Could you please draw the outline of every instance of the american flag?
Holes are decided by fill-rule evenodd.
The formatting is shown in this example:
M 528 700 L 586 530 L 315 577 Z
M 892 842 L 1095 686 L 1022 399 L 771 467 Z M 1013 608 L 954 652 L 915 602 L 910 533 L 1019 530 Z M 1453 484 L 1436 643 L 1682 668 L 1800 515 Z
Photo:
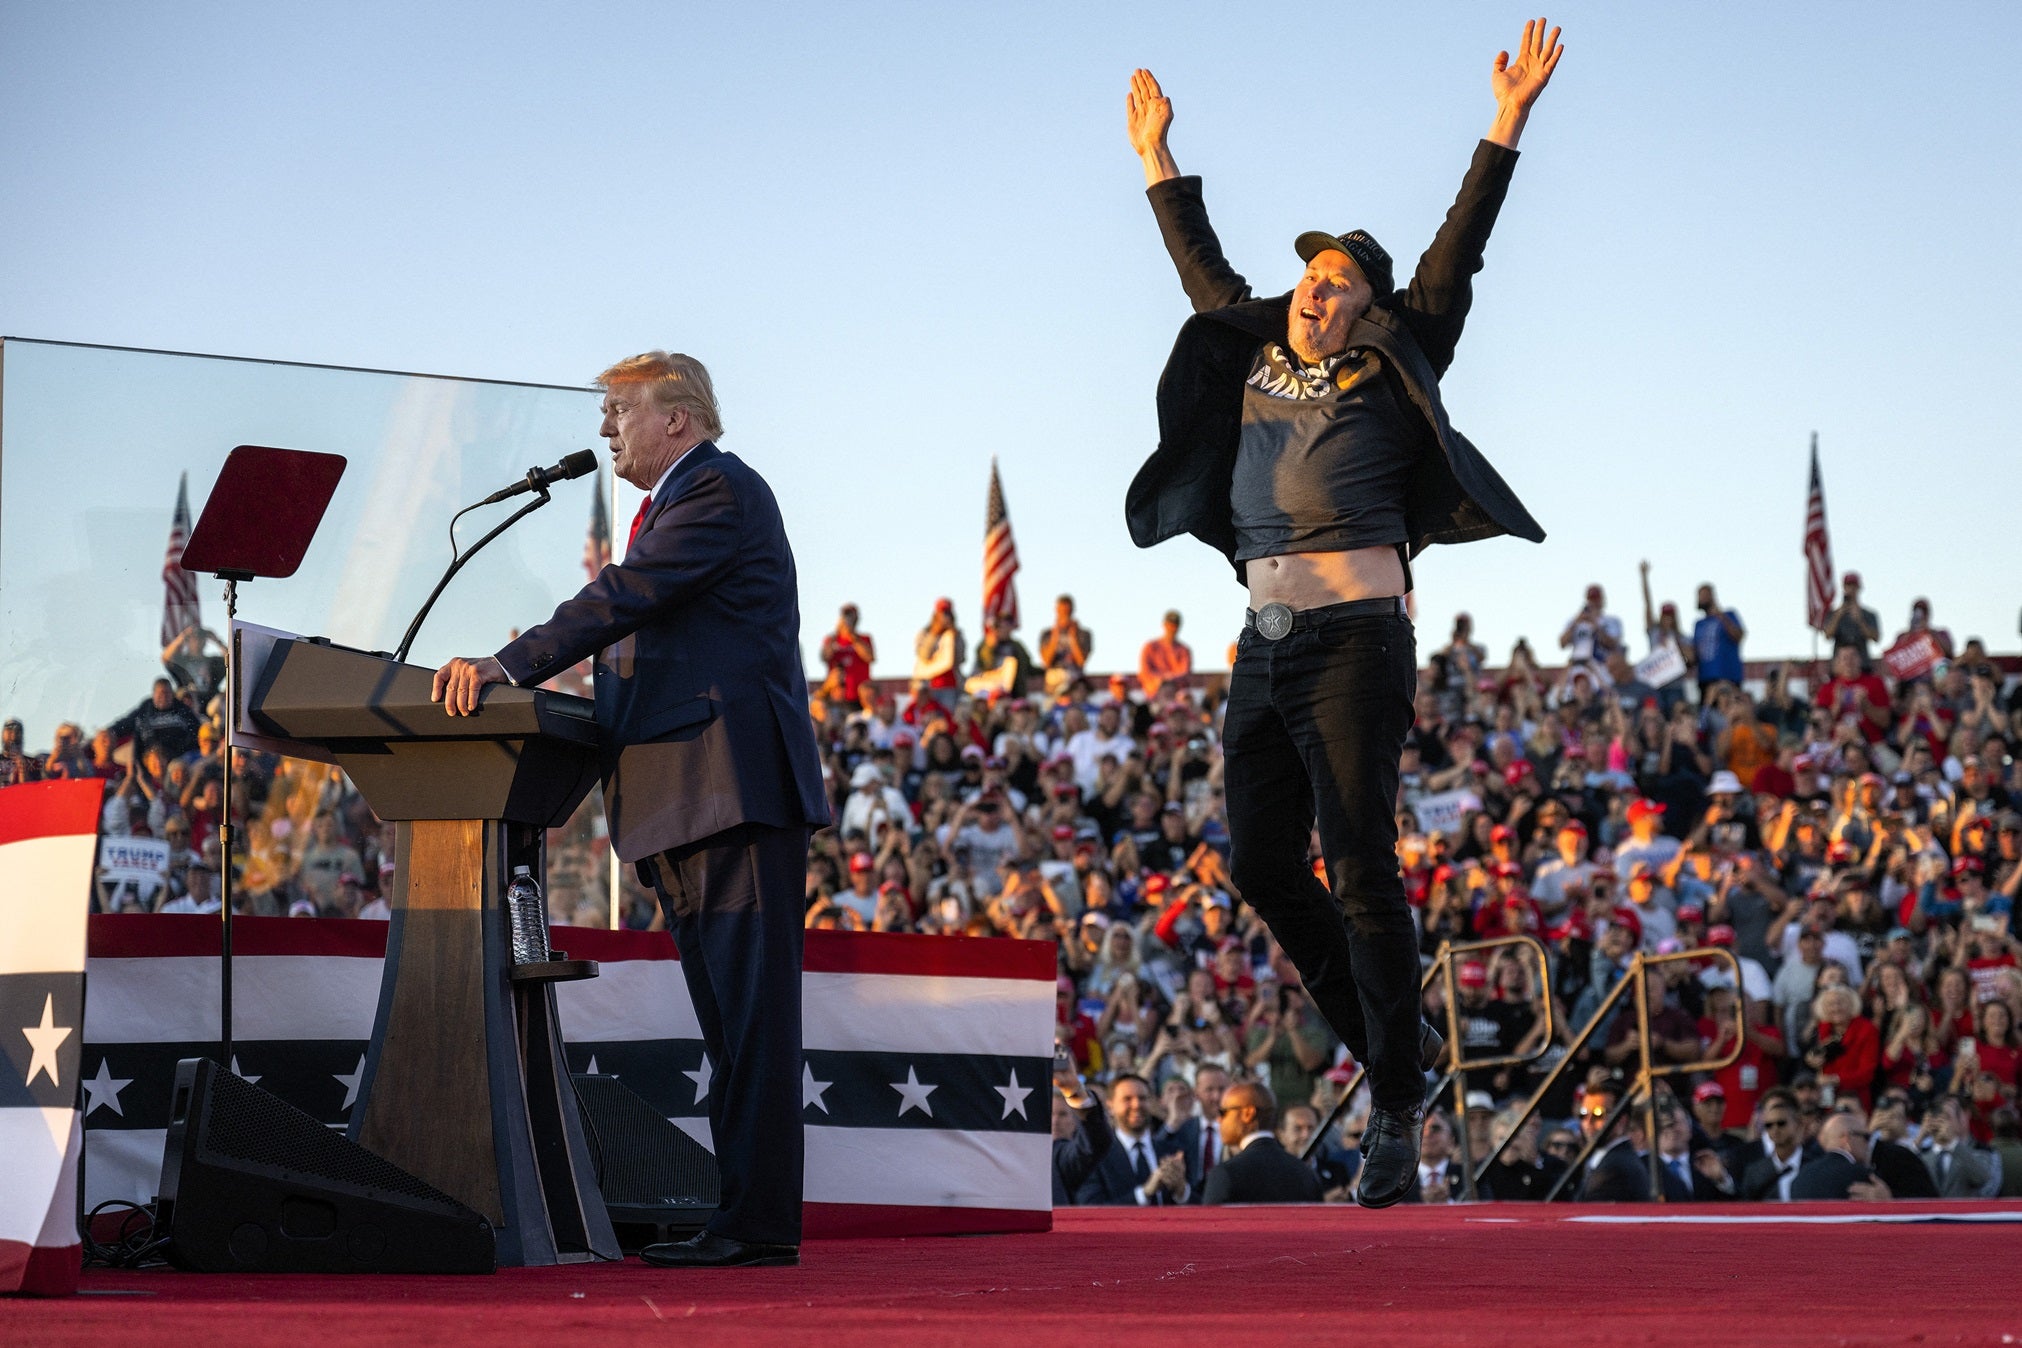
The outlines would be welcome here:
M 1808 626 L 1823 632 L 1833 608 L 1833 568 L 1818 455 L 1817 435 L 1815 431 L 1811 438 L 1810 476 L 1803 544 L 1807 573 L 1806 593 Z
M 1020 565 L 996 462 L 993 456 L 983 554 L 983 617 L 986 624 L 1000 616 L 1006 617 L 1015 628 L 1018 622 L 1018 605 L 1014 579 Z
M 196 577 L 181 567 L 181 560 L 192 526 L 187 495 L 187 472 L 182 475 L 168 541 L 162 575 L 165 586 L 165 597 L 161 628 L 161 643 L 165 647 L 172 643 L 185 629 L 201 624 L 200 605 Z
M 592 497 L 592 508 L 583 558 L 583 562 L 589 579 L 594 580 L 612 560 L 612 537 L 606 505 L 606 483 L 601 469 L 598 470 Z

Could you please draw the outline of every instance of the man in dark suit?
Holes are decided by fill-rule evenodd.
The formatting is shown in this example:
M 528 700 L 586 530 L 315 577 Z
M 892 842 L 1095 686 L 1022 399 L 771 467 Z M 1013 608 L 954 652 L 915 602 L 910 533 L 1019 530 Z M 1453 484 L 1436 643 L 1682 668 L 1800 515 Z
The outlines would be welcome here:
M 1126 1073 L 1113 1080 L 1108 1101 L 1114 1140 L 1073 1196 L 1076 1205 L 1167 1206 L 1186 1204 L 1191 1192 L 1185 1159 L 1170 1142 L 1154 1138 L 1154 1120 L 1150 1112 L 1151 1090 L 1143 1078 Z
M 1057 1207 L 1073 1204 L 1075 1193 L 1113 1146 L 1113 1135 L 1102 1102 L 1070 1067 L 1064 1072 L 1056 1070 L 1052 1117 L 1052 1203 Z
M 1624 1093 L 1621 1082 L 1609 1080 L 1592 1085 L 1579 1102 L 1579 1117 L 1583 1132 L 1590 1138 L 1606 1126 L 1606 1137 L 1590 1157 L 1575 1194 L 1576 1202 L 1648 1202 L 1654 1200 L 1646 1154 L 1648 1143 L 1641 1110 L 1631 1107 L 1609 1127 L 1607 1117 L 1619 1103 Z
M 1274 1133 L 1277 1109 L 1269 1089 L 1259 1084 L 1243 1082 L 1230 1086 L 1221 1097 L 1219 1127 L 1225 1147 L 1225 1159 L 1207 1175 L 1203 1203 L 1213 1205 L 1232 1203 L 1317 1203 L 1322 1201 L 1322 1187 L 1315 1171 L 1283 1148 Z
M 1520 132 L 1564 50 L 1540 20 L 1526 27 L 1520 52 L 1498 57 L 1491 78 L 1498 111 L 1445 221 L 1406 287 L 1394 287 L 1390 255 L 1364 231 L 1301 234 L 1293 243 L 1306 271 L 1290 294 L 1259 300 L 1223 255 L 1195 177 L 1181 177 L 1167 142 L 1172 106 L 1148 71 L 1136 71 L 1127 101 L 1129 139 L 1143 162 L 1151 205 L 1196 316 L 1182 327 L 1158 388 L 1160 443 L 1128 490 L 1125 513 L 1133 542 L 1144 548 L 1186 532 L 1222 551 L 1248 589 L 1250 608 L 1225 704 L 1226 797 L 1233 881 L 1296 965 L 1316 1008 L 1367 1070 L 1373 1095 L 1356 1198 L 1371 1208 L 1401 1202 L 1416 1186 L 1426 1066 L 1438 1043 L 1420 1018 L 1418 941 L 1395 856 L 1400 751 L 1412 724 L 1416 653 L 1408 606 L 1409 558 L 1426 546 L 1509 534 L 1541 541 L 1543 532 L 1483 456 L 1451 427 L 1439 391 L 1471 305 L 1471 285 L 1514 169 Z M 1316 826 L 1325 856 L 1325 884 L 1307 860 Z
M 1792 1201 L 1857 1199 L 1867 1201 L 1885 1200 L 1894 1197 L 1886 1183 L 1880 1180 L 1869 1166 L 1869 1139 L 1863 1115 L 1837 1112 L 1824 1121 L 1817 1138 L 1821 1154 L 1803 1165 L 1790 1187 Z
M 1815 1142 L 1804 1142 L 1797 1098 L 1790 1089 L 1778 1086 L 1765 1092 L 1757 1108 L 1763 1137 L 1747 1163 L 1738 1182 L 1738 1196 L 1745 1201 L 1789 1201 L 1791 1189 L 1804 1164 L 1820 1155 Z
M 1207 1177 L 1230 1153 L 1218 1123 L 1221 1101 L 1230 1083 L 1229 1074 L 1217 1065 L 1203 1063 L 1196 1073 L 1193 1094 L 1198 1103 L 1200 1113 L 1188 1115 L 1174 1126 L 1170 1119 L 1159 1137 L 1186 1157 L 1188 1182 L 1195 1202 L 1202 1201 Z
M 451 715 L 481 714 L 481 690 L 490 683 L 536 684 L 594 655 L 596 716 L 607 747 L 603 784 L 612 846 L 659 895 L 703 1034 L 705 1053 L 697 1094 L 706 1101 L 723 1192 L 720 1207 L 694 1240 L 647 1248 L 642 1257 L 665 1266 L 781 1265 L 798 1262 L 804 1147 L 801 1113 L 801 946 L 808 833 L 830 821 L 800 663 L 796 569 L 777 503 L 760 474 L 713 443 L 722 431 L 708 372 L 692 357 L 652 351 L 605 371 L 602 435 L 610 441 L 614 473 L 646 492 L 623 561 L 606 567 L 575 597 L 492 657 L 452 660 L 436 673 L 435 692 Z

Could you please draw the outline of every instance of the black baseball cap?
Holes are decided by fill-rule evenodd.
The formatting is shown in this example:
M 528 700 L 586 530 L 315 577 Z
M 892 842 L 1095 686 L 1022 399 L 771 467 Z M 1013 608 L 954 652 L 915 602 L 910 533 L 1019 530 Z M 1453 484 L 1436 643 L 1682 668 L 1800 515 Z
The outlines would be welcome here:
M 1394 288 L 1392 258 L 1367 231 L 1357 229 L 1338 235 L 1315 231 L 1301 234 L 1295 241 L 1295 250 L 1303 261 L 1309 262 L 1321 252 L 1331 250 L 1344 252 L 1358 265 L 1378 296 L 1387 294 Z

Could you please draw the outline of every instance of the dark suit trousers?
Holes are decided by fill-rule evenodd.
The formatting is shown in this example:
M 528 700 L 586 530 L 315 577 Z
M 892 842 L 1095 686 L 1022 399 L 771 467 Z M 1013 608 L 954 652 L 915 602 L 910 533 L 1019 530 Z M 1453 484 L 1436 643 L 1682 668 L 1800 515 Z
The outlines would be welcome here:
M 744 824 L 657 855 L 650 867 L 703 1035 L 711 1071 L 706 1102 L 721 1184 L 721 1202 L 706 1227 L 717 1234 L 743 1242 L 793 1244 L 800 1242 L 803 1175 L 801 976 L 807 829 Z
M 1339 617 L 1273 642 L 1245 629 L 1230 679 L 1225 718 L 1225 780 L 1233 882 L 1295 964 L 1313 1004 L 1368 1071 L 1375 1104 L 1394 1110 L 1422 1103 L 1418 944 L 1395 853 L 1400 750 L 1414 719 L 1415 641 L 1411 622 L 1399 616 Z M 1306 856 L 1316 824 L 1332 889 L 1315 877 Z

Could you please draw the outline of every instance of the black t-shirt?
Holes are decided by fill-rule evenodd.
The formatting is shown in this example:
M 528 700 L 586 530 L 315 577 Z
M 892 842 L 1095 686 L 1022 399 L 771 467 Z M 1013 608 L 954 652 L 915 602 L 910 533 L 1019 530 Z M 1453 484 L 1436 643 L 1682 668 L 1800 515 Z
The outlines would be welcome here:
M 1370 348 L 1352 348 L 1309 368 L 1272 342 L 1258 352 L 1244 391 L 1241 432 L 1230 494 L 1238 562 L 1287 553 L 1403 544 L 1407 539 L 1404 505 L 1406 488 L 1421 442 L 1385 374 L 1381 356 Z
M 1483 1059 L 1511 1055 L 1535 1022 L 1535 1013 L 1528 1007 L 1509 1002 L 1492 1000 L 1479 1007 L 1470 1007 L 1462 1002 L 1459 1019 L 1466 1059 Z

